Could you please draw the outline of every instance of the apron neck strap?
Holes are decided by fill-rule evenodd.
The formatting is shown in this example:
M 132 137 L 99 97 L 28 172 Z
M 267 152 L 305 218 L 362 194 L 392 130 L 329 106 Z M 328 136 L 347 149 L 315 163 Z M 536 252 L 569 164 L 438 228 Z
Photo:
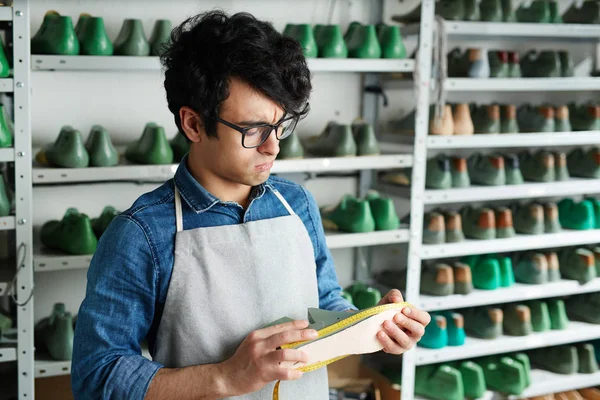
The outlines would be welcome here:
M 176 220 L 176 224 L 177 232 L 182 232 L 183 230 L 183 219 L 182 214 L 181 197 L 179 193 L 179 191 L 176 185 L 175 186 L 175 202 Z
M 183 221 L 182 212 L 181 197 L 178 189 L 175 184 L 175 200 L 176 222 L 176 232 L 183 232 Z M 290 214 L 291 215 L 296 215 L 293 209 L 280 193 L 280 192 L 273 188 L 273 192 L 277 197 Z
M 273 192 L 278 198 L 282 204 L 287 210 L 290 214 L 291 215 L 296 215 L 293 209 L 280 193 L 280 192 L 273 188 Z

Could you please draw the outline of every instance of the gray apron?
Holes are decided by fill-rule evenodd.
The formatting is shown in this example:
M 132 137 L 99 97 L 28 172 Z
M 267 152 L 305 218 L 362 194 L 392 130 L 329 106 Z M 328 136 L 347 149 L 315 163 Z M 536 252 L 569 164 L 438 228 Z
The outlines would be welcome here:
M 295 319 L 306 319 L 308 307 L 318 307 L 319 300 L 313 246 L 303 223 L 278 191 L 273 190 L 290 215 L 240 224 L 183 230 L 183 224 L 180 194 L 175 186 L 176 228 L 174 264 L 163 313 L 157 334 L 154 360 L 170 368 L 221 362 L 232 356 L 245 337 L 252 331 L 285 316 Z M 328 400 L 328 385 L 326 369 L 322 368 L 306 374 L 298 381 L 283 381 L 280 386 L 280 400 Z M 271 400 L 275 381 L 257 392 L 238 397 L 234 399 Z

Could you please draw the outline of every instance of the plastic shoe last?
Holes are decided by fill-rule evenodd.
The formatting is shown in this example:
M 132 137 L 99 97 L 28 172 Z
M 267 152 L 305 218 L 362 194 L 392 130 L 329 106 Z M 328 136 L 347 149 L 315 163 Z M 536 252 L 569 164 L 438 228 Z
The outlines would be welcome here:
M 445 227 L 446 243 L 455 243 L 464 241 L 465 237 L 462 228 L 462 219 L 459 213 L 454 211 L 450 211 L 445 213 Z
M 548 265 L 548 282 L 555 282 L 561 279 L 560 269 L 560 265 L 557 253 L 555 252 L 547 252 L 545 255 Z
M 549 312 L 547 303 L 543 301 L 537 300 L 526 303 L 531 312 L 531 319 L 532 327 L 534 332 L 542 332 L 549 331 L 551 327 L 550 313 Z
M 518 22 L 533 23 L 546 23 L 550 22 L 550 9 L 547 0 L 533 0 L 529 5 L 525 4 L 522 5 L 517 9 L 516 14 Z
M 72 20 L 70 16 L 62 16 L 55 12 L 50 12 L 45 15 L 41 28 L 32 40 L 32 53 L 37 54 L 72 55 L 77 55 L 80 51 L 80 45 L 74 29 Z
M 382 54 L 381 46 L 378 40 L 375 25 L 358 25 L 347 38 L 348 56 L 352 58 L 380 58 Z
M 43 149 L 42 152 L 47 162 L 54 166 L 70 168 L 81 168 L 89 166 L 89 155 L 84 145 L 82 137 L 79 131 L 74 129 L 70 126 L 64 126 L 61 130 L 58 137 L 55 142 Z
M 577 203 L 572 199 L 567 198 L 562 200 L 558 203 L 558 207 L 560 224 L 564 229 L 585 230 L 595 229 L 595 219 L 594 206 L 592 202 L 588 200 L 584 200 L 578 203 Z
M 454 135 L 470 135 L 474 134 L 474 125 L 470 113 L 470 109 L 469 104 L 465 103 L 460 103 L 462 104 L 457 104 L 453 107 Z
M 400 222 L 394 206 L 393 199 L 381 197 L 378 192 L 372 190 L 367 193 L 366 199 L 369 203 L 372 215 L 375 222 L 375 229 L 379 231 L 386 230 L 391 230 L 398 229 L 400 225 Z
M 599 369 L 595 354 L 594 346 L 590 343 L 577 344 L 578 359 L 579 363 L 578 369 L 578 373 L 589 374 L 596 373 Z
M 520 164 L 522 167 L 522 173 L 525 180 L 536 182 L 554 182 L 556 177 L 555 162 L 555 158 L 552 153 L 545 150 L 540 150 L 532 155 L 527 150 L 519 154 Z
M 452 175 L 450 169 L 450 161 L 445 155 L 439 155 L 428 160 L 426 170 L 426 184 L 427 188 L 436 189 L 448 189 L 452 187 Z
M 473 284 L 472 273 L 471 268 L 466 264 L 458 262 L 455 262 L 452 267 L 454 276 L 454 294 L 467 294 L 472 292 L 473 288 Z
M 106 206 L 103 210 L 99 218 L 95 218 L 91 220 L 93 230 L 98 240 L 106 230 L 111 221 L 120 213 L 114 207 L 110 206 Z
M 444 217 L 442 214 L 435 212 L 429 212 L 424 214 L 423 243 L 426 244 L 438 244 L 445 243 L 445 222 Z
M 518 155 L 514 154 L 504 154 L 503 156 L 505 167 L 506 185 L 519 185 L 524 183 L 524 178 L 520 168 L 520 163 Z
M 516 233 L 535 235 L 543 234 L 545 230 L 544 211 L 543 206 L 533 203 L 522 205 L 513 205 L 513 217 Z
M 357 156 L 362 156 L 377 155 L 381 152 L 373 129 L 371 125 L 363 121 L 355 121 L 351 127 L 353 136 L 356 143 L 357 151 Z
M 503 331 L 503 313 L 501 309 L 495 308 L 480 307 L 478 308 L 460 310 L 465 319 L 465 330 L 475 337 L 486 339 L 494 339 L 502 335 Z
M 486 384 L 483 369 L 479 365 L 472 361 L 464 361 L 459 363 L 458 367 L 462 378 L 466 398 L 477 399 L 482 397 L 486 391 Z
M 421 274 L 420 289 L 422 293 L 437 296 L 445 296 L 453 294 L 455 289 L 453 270 L 449 265 L 441 263 L 437 263 L 430 266 L 423 266 Z M 405 283 L 405 273 L 403 273 L 403 283 Z
M 439 349 L 448 346 L 448 339 L 447 322 L 446 318 L 442 315 L 438 314 L 433 314 L 431 323 L 425 328 L 425 332 L 422 338 L 418 343 L 419 346 L 432 349 Z
M 315 31 L 315 38 L 318 48 L 318 56 L 322 58 L 344 58 L 348 57 L 348 49 L 346 43 L 343 38 L 339 25 L 327 25 Z
M 560 271 L 563 278 L 575 280 L 583 284 L 588 282 L 596 278 L 596 269 L 594 253 L 590 250 L 583 248 L 568 248 L 561 251 L 559 256 L 560 264 Z
M 6 108 L 3 104 L 0 104 L 0 148 L 7 148 L 12 147 L 13 143 L 13 131 L 14 129 Z
M 378 38 L 382 51 L 382 58 L 391 59 L 403 59 L 407 56 L 405 47 L 402 38 L 399 27 L 397 26 L 383 25 L 378 30 Z
M 496 230 L 496 238 L 508 238 L 513 237 L 516 235 L 513 223 L 512 213 L 510 209 L 506 207 L 500 207 L 495 210 Z
M 516 304 L 512 305 L 509 305 L 505 308 L 504 313 L 503 327 L 506 334 L 514 336 L 525 336 L 531 334 L 533 330 L 532 326 L 530 309 L 526 305 L 520 304 Z
M 162 49 L 165 43 L 169 40 L 172 28 L 172 24 L 170 20 L 164 19 L 160 19 L 155 22 L 151 36 L 149 41 L 150 45 L 150 55 L 155 56 L 160 56 L 162 52 Z M 312 33 L 309 26 L 309 30 L 312 37 Z M 316 52 L 316 44 L 315 46 L 315 54 Z
M 4 217 L 9 215 L 11 210 L 11 203 L 9 199 L 4 180 L 1 176 L 0 179 L 0 217 Z
M 112 55 L 114 50 L 106 31 L 103 18 L 99 17 L 81 15 L 76 28 L 77 37 L 80 43 L 80 54 L 84 55 L 105 56 Z
M 492 22 L 503 22 L 503 14 L 502 5 L 500 0 L 482 0 L 479 5 L 480 9 L 481 21 Z
M 527 252 L 523 254 L 518 253 L 515 257 L 514 270 L 515 278 L 517 282 L 529 284 L 543 284 L 548 282 L 548 262 L 546 256 L 540 253 L 531 252 Z
M 483 155 L 476 153 L 468 158 L 467 163 L 470 178 L 472 183 L 487 186 L 497 186 L 506 184 L 506 177 L 504 164 L 504 160 L 501 156 L 495 155 Z
M 552 153 L 554 157 L 555 175 L 555 181 L 564 181 L 569 180 L 570 176 L 569 175 L 567 164 L 567 157 L 565 153 L 560 151 L 556 151 Z
M 460 313 L 449 311 L 445 311 L 441 313 L 446 319 L 447 324 L 448 346 L 460 346 L 464 345 L 466 337 L 464 329 L 464 317 Z
M 551 330 L 562 330 L 567 329 L 569 323 L 569 319 L 567 313 L 565 302 L 561 299 L 549 299 L 545 302 L 547 303 L 551 321 Z
M 340 157 L 357 156 L 357 146 L 352 133 L 351 127 L 348 125 L 342 125 L 334 122 L 330 122 L 319 136 L 311 138 L 307 144 L 307 151 L 312 154 L 323 157 Z
M 323 220 L 323 224 L 326 229 L 337 230 L 354 233 L 365 232 L 371 232 L 375 230 L 376 224 L 372 214 L 369 202 L 365 200 L 361 200 L 349 195 L 345 195 L 337 206 L 329 208 L 324 208 L 321 212 Z
M 74 336 L 72 313 L 66 312 L 55 315 L 52 323 L 48 327 L 48 331 L 46 337 L 46 346 L 51 357 L 56 360 L 66 361 L 72 359 L 73 342 Z
M 165 134 L 164 127 L 151 122 L 146 124 L 144 130 L 140 139 L 127 147 L 125 155 L 128 160 L 135 163 L 144 164 L 171 164 L 173 161 L 173 152 L 169 144 Z
M 600 292 L 590 293 L 571 297 L 567 300 L 566 305 L 567 313 L 570 320 L 577 320 L 594 324 L 600 324 Z
M 534 350 L 530 352 L 530 356 L 533 363 L 551 372 L 562 374 L 572 374 L 577 373 L 579 365 L 577 349 L 574 345 L 566 345 L 564 346 L 557 346 Z
M 114 42 L 114 55 L 133 56 L 146 56 L 150 55 L 150 45 L 145 35 L 142 21 L 138 19 L 125 19 L 118 35 Z
M 467 159 L 460 157 L 453 157 L 450 161 L 450 165 L 452 181 L 452 187 L 456 188 L 460 188 L 469 187 L 471 183 L 470 177 L 468 172 Z
M 511 395 L 519 395 L 524 391 L 527 386 L 529 379 L 527 375 L 527 367 L 517 359 L 510 357 L 499 357 L 485 358 L 481 361 L 476 361 L 483 367 L 485 378 L 488 388 L 503 393 Z
M 487 290 L 493 290 L 499 288 L 501 285 L 501 274 L 500 263 L 498 259 L 490 256 L 471 255 L 463 258 L 461 262 L 469 266 L 471 271 L 473 286 L 478 289 Z
M 574 2 L 566 12 L 564 13 L 562 17 L 565 23 L 588 24 L 596 24 L 600 23 L 600 5 L 597 1 L 593 0 L 587 0 L 581 3 Z
M 446 364 L 441 365 L 431 365 L 421 366 L 416 368 L 415 383 L 415 393 L 436 400 L 464 400 L 465 394 L 462 376 L 460 371 Z
M 101 125 L 94 125 L 92 128 L 88 138 L 86 142 L 85 147 L 89 155 L 89 165 L 93 167 L 106 167 L 118 165 L 119 157 L 117 151 L 113 145 L 107 131 Z
M 483 240 L 490 240 L 496 238 L 496 224 L 494 212 L 490 209 L 486 208 L 477 209 L 467 206 L 461 210 L 462 223 L 465 236 L 469 238 Z
M 69 254 L 79 255 L 92 254 L 95 252 L 97 245 L 97 239 L 93 231 L 90 219 L 86 214 L 80 214 L 75 208 L 69 208 L 66 212 L 61 221 L 56 220 L 48 221 L 42 226 L 41 235 L 42 242 L 47 248 L 60 250 Z
M 576 149 L 569 153 L 567 157 L 567 163 L 569 174 L 574 177 L 598 179 L 600 178 L 600 149 L 597 147 L 593 147 L 586 150 L 580 149 Z
M 515 105 L 502 105 L 500 111 L 501 109 L 501 124 L 500 133 L 519 133 L 519 127 L 517 121 L 517 110 Z

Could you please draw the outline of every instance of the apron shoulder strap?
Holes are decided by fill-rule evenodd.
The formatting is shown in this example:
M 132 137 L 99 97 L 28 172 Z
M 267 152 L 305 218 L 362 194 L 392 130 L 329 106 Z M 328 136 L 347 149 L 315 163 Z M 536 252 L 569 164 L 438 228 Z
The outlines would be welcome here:
M 291 215 L 296 215 L 294 211 L 287 201 L 285 199 L 280 193 L 280 192 L 273 188 L 273 193 L 277 196 L 280 201 L 290 214 Z
M 182 213 L 181 198 L 177 185 L 174 185 L 175 189 L 175 200 L 176 222 L 176 231 L 178 232 L 182 232 L 183 230 L 183 220 Z

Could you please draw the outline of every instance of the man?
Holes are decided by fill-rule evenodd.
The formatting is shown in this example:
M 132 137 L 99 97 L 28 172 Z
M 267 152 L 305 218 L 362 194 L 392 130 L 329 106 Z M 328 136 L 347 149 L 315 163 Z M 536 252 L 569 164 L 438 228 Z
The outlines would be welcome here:
M 284 344 L 316 337 L 316 332 L 305 328 L 307 306 L 340 311 L 354 309 L 342 297 L 316 203 L 304 187 L 268 175 L 279 150 L 279 140 L 292 133 L 298 121 L 307 114 L 311 84 L 306 62 L 298 42 L 281 36 L 271 25 L 246 14 L 225 15 L 221 12 L 211 12 L 190 18 L 173 31 L 171 40 L 162 57 L 168 103 L 178 127 L 191 143 L 189 155 L 183 159 L 174 178 L 155 190 L 140 197 L 131 208 L 115 218 L 101 240 L 89 268 L 87 292 L 79 312 L 75 339 L 72 373 L 73 390 L 76 398 L 179 399 L 210 399 L 239 396 L 244 399 L 270 399 L 275 380 L 288 380 L 281 386 L 280 399 L 328 399 L 325 368 L 305 374 L 279 365 L 284 361 L 307 361 L 301 350 L 279 349 Z M 430 318 L 424 311 L 406 309 L 384 324 L 378 336 L 387 353 L 401 354 L 419 341 Z M 380 303 L 402 302 L 399 290 L 392 290 Z M 140 344 L 146 338 L 154 361 L 141 357 Z M 282 316 L 291 316 L 296 321 L 259 329 Z

